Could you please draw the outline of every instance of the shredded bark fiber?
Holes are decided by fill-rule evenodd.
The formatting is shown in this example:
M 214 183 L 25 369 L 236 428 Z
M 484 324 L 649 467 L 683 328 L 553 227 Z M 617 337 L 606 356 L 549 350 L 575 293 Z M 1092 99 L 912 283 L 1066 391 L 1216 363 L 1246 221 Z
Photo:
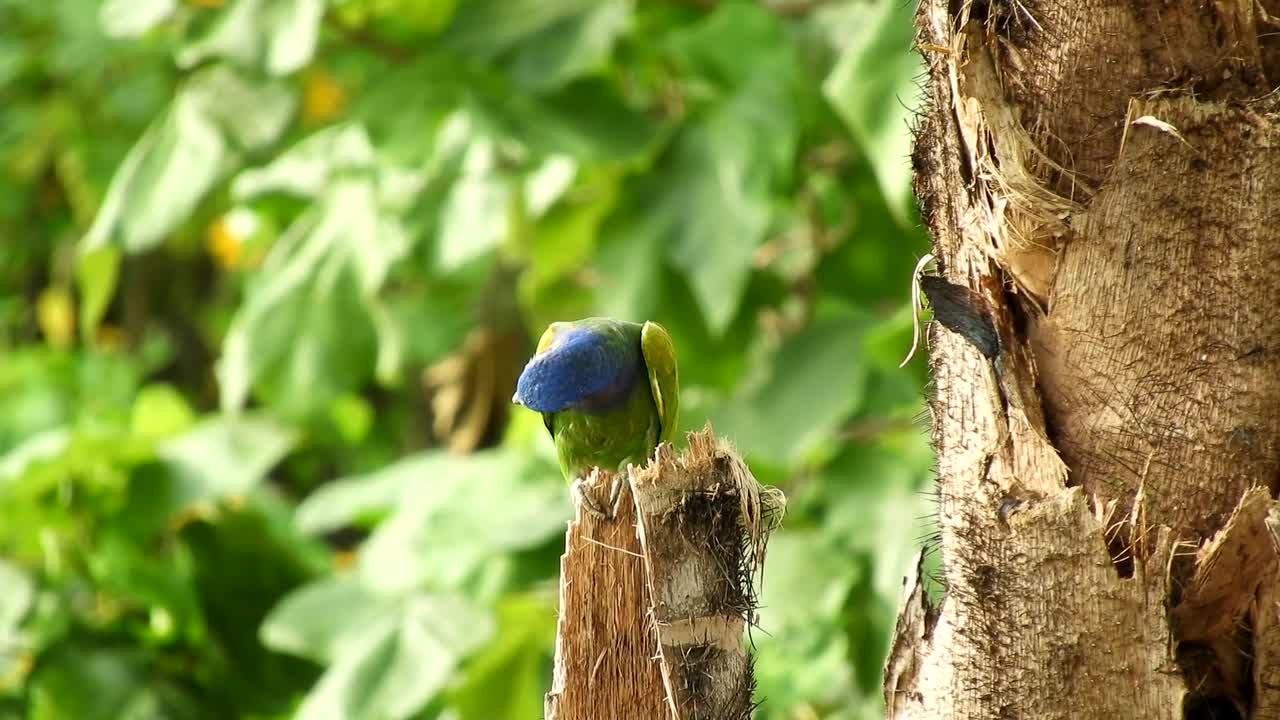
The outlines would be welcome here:
M 917 194 L 943 277 L 987 317 L 948 327 L 995 327 L 998 351 L 939 327 L 932 328 L 933 440 L 939 457 L 939 523 L 947 594 L 936 609 L 910 586 L 884 677 L 890 717 L 1088 718 L 1280 718 L 1280 514 L 1275 499 L 1280 472 L 1280 251 L 1280 43 L 1275 2 L 1111 2 L 1067 0 L 922 1 L 916 38 L 928 65 L 929 101 L 920 118 L 913 160 Z
M 667 717 L 667 703 L 652 627 L 645 611 L 649 604 L 642 552 L 635 530 L 635 514 L 629 486 L 624 488 L 619 510 L 613 520 L 602 520 L 578 508 L 566 534 L 566 550 L 561 560 L 560 601 L 552 691 L 546 695 L 545 716 L 549 720 L 586 720 L 605 717 L 621 720 L 650 720 Z M 602 476 L 593 482 L 608 482 Z
M 628 472 L 618 515 L 605 521 L 579 509 L 568 530 L 561 568 L 561 614 L 558 627 L 553 687 L 546 700 L 547 720 L 746 720 L 753 710 L 754 675 L 744 641 L 755 610 L 754 578 L 762 566 L 768 533 L 779 523 L 786 502 L 776 490 L 760 487 L 733 449 L 716 438 L 709 425 L 703 431 L 689 434 L 689 449 L 679 454 L 663 444 L 647 466 Z M 610 480 L 596 473 L 587 483 L 599 489 Z

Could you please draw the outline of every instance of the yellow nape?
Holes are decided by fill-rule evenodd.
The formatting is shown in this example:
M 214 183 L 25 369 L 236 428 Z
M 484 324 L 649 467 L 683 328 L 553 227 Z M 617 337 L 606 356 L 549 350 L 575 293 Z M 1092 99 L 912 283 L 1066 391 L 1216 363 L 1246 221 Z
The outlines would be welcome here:
M 541 354 L 550 349 L 555 343 L 558 327 L 565 323 L 559 322 L 552 322 L 542 335 L 536 349 L 535 354 Z

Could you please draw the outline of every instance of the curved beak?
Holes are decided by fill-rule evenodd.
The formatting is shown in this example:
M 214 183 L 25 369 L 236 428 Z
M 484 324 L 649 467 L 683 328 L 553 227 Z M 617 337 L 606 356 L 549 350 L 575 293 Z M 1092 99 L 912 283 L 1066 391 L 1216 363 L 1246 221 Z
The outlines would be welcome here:
M 521 399 L 518 391 L 513 394 L 511 401 L 512 403 L 523 406 L 524 404 Z

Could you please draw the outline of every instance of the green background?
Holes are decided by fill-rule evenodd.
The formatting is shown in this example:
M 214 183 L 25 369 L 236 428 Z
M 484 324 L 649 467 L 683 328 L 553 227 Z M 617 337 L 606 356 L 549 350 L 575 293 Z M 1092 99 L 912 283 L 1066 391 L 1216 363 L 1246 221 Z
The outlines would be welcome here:
M 910 195 L 907 153 L 920 64 L 910 49 L 912 6 L 899 0 L 737 2 L 706 0 L 0 0 L 0 456 L 0 718 L 138 720 L 160 718 L 531 720 L 550 681 L 558 563 L 570 501 L 538 417 L 508 404 L 517 374 L 547 322 L 598 314 L 663 322 L 679 350 L 684 430 L 712 423 L 741 449 L 759 480 L 785 489 L 790 513 L 769 549 L 756 647 L 762 719 L 878 717 L 880 671 L 903 573 L 927 532 L 931 455 L 922 419 L 923 362 L 897 368 L 912 338 L 907 281 L 924 244 Z

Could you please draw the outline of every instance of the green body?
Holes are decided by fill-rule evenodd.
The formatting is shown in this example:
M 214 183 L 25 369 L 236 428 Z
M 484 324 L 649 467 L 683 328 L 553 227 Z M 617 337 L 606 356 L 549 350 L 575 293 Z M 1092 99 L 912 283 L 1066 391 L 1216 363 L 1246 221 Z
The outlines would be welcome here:
M 590 318 L 572 323 L 552 323 L 539 343 L 539 353 L 553 345 L 556 333 L 575 327 L 590 327 L 594 332 L 606 334 L 613 353 L 635 353 L 638 357 L 635 381 L 625 400 L 614 408 L 603 411 L 572 409 L 543 414 L 544 421 L 554 440 L 560 466 L 568 482 L 584 477 L 595 467 L 609 471 L 625 469 L 628 464 L 643 465 L 649 460 L 660 443 L 670 441 L 675 431 L 678 411 L 678 379 L 674 347 L 666 330 L 654 322 L 638 323 L 601 318 Z
M 647 383 L 637 382 L 624 405 L 618 409 L 598 414 L 589 413 L 579 410 L 568 410 L 546 415 L 554 440 L 561 469 L 570 482 L 589 473 L 594 466 L 607 471 L 625 469 L 627 464 L 643 465 L 653 453 L 659 443 L 660 429 L 659 416 Z

